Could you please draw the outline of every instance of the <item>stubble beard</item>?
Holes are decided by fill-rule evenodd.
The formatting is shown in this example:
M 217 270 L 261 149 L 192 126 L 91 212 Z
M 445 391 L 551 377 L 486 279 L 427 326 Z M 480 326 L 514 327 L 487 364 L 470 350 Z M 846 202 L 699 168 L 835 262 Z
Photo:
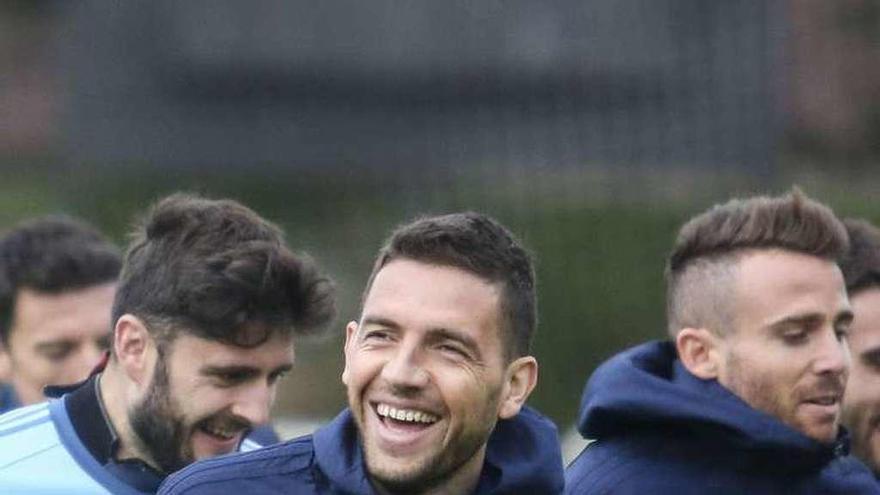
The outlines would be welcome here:
M 369 445 L 361 432 L 365 431 L 363 414 L 368 414 L 362 410 L 355 418 L 358 429 L 358 436 L 369 478 L 388 493 L 415 494 L 422 493 L 446 483 L 469 461 L 481 452 L 494 428 L 496 420 L 495 411 L 496 407 L 486 407 L 486 413 L 479 424 L 486 426 L 477 431 L 463 432 L 454 445 L 436 444 L 434 451 L 402 469 L 400 463 L 383 462 L 373 450 L 379 448 Z M 497 393 L 488 398 L 490 402 L 497 402 Z
M 736 395 L 754 409 L 769 414 L 788 426 L 809 437 L 816 441 L 826 443 L 833 442 L 834 438 L 827 440 L 820 440 L 810 433 L 810 425 L 803 422 L 797 416 L 798 401 L 803 392 L 796 389 L 781 392 L 788 393 L 789 403 L 774 390 L 771 375 L 762 375 L 748 372 L 746 363 L 737 355 L 732 353 L 728 356 L 729 382 L 726 386 Z M 816 383 L 809 388 L 821 388 L 834 387 L 835 378 L 819 377 Z M 839 420 L 839 416 L 834 427 L 833 437 L 837 437 Z

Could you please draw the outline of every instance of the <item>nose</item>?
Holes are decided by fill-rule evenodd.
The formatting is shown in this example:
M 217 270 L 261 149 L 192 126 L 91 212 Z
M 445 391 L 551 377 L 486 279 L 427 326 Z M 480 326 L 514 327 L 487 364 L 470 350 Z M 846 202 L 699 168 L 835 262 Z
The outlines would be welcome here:
M 849 349 L 845 340 L 839 339 L 835 331 L 833 329 L 823 333 L 823 337 L 820 342 L 820 347 L 813 364 L 814 371 L 818 374 L 825 374 L 838 375 L 845 374 L 849 368 L 850 360 Z
M 232 406 L 232 413 L 235 415 L 245 419 L 252 425 L 261 425 L 269 422 L 270 410 L 273 398 L 272 386 L 262 383 L 256 383 L 241 392 L 236 398 Z
M 384 365 L 381 374 L 382 378 L 395 388 L 406 390 L 420 389 L 426 386 L 429 380 L 428 374 L 424 368 L 419 349 L 413 346 L 400 346 Z

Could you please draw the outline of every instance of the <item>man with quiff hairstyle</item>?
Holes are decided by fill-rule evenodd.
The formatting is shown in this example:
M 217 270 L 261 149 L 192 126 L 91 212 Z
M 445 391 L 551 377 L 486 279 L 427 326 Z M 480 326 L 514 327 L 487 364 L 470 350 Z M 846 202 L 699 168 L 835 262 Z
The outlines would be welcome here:
M 55 399 L 0 415 L 0 493 L 21 494 L 74 493 L 136 495 L 155 493 L 165 476 L 197 460 L 259 447 L 249 436 L 254 427 L 267 423 L 280 378 L 293 367 L 294 338 L 323 328 L 334 314 L 333 285 L 309 259 L 288 249 L 282 231 L 250 209 L 232 200 L 215 200 L 189 194 L 174 194 L 155 202 L 131 235 L 112 309 L 113 329 L 112 352 L 85 382 L 50 392 Z
M 846 341 L 852 316 L 838 262 L 849 246 L 845 228 L 830 209 L 796 190 L 783 196 L 734 199 L 691 219 L 681 229 L 667 264 L 667 340 L 646 343 L 622 352 L 599 367 L 587 383 L 581 405 L 579 429 L 584 437 L 594 440 L 566 470 L 566 492 L 574 494 L 611 493 L 695 494 L 700 493 L 880 493 L 880 488 L 865 467 L 848 455 L 848 436 L 838 423 L 850 359 Z

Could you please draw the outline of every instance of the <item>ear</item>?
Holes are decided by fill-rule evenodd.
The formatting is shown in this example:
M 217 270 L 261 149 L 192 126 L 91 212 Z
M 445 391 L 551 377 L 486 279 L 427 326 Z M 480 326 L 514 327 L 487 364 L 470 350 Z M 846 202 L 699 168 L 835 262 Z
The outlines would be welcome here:
M 343 384 L 348 385 L 349 375 L 349 358 L 358 328 L 358 323 L 355 321 L 350 321 L 346 326 L 346 335 L 344 349 L 345 366 L 342 375 L 342 380 Z
M 685 328 L 678 332 L 675 342 L 679 358 L 686 369 L 699 378 L 704 379 L 717 379 L 719 373 L 721 356 L 719 347 L 720 337 L 710 330 L 705 328 Z
M 154 347 L 153 340 L 143 321 L 132 314 L 125 314 L 117 320 L 114 333 L 114 353 L 125 375 L 140 386 L 150 379 L 149 375 L 152 368 L 150 361 L 150 350 Z
M 499 406 L 498 417 L 502 419 L 508 419 L 518 414 L 521 408 L 536 385 L 538 373 L 538 365 L 536 359 L 532 356 L 525 356 L 517 359 L 508 365 Z

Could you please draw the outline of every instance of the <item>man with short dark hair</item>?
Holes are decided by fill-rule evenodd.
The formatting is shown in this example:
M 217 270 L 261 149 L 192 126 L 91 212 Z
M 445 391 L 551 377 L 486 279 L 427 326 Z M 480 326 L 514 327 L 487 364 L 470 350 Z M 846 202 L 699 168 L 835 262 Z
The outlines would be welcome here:
M 9 383 L 0 387 L 0 413 L 45 400 L 42 389 L 47 385 L 71 384 L 85 379 L 108 347 L 111 336 L 110 312 L 121 262 L 119 250 L 93 228 L 80 221 L 65 216 L 49 216 L 26 221 L 9 230 L 0 241 L 0 349 L 9 365 Z
M 852 365 L 843 403 L 843 422 L 852 433 L 853 453 L 870 467 L 876 476 L 880 477 L 880 230 L 864 220 L 845 220 L 845 224 L 850 238 L 850 248 L 841 265 L 849 297 L 855 317 L 850 333 L 849 344 L 852 357 Z
M 280 230 L 235 201 L 205 199 L 180 193 L 157 202 L 136 231 L 125 257 L 112 315 L 116 325 L 108 363 L 85 382 L 65 390 L 59 399 L 16 410 L 0 417 L 0 493 L 96 493 L 137 494 L 154 493 L 165 475 L 199 459 L 257 447 L 244 438 L 253 427 L 266 422 L 279 378 L 292 367 L 294 337 L 322 327 L 333 314 L 332 285 L 309 261 L 292 253 L 284 245 Z
M 579 429 L 585 438 L 594 440 L 566 470 L 566 492 L 574 494 L 636 493 L 671 494 L 739 493 L 758 494 L 801 493 L 879 493 L 880 489 L 866 468 L 847 454 L 847 435 L 838 425 L 849 363 L 846 340 L 853 317 L 838 262 L 847 250 L 848 240 L 844 226 L 828 208 L 796 192 L 779 197 L 754 197 L 717 206 L 687 222 L 681 229 L 667 265 L 667 318 L 670 341 L 646 343 L 621 353 L 599 367 L 588 382 L 581 404 Z
M 347 324 L 343 381 L 347 388 L 349 408 L 313 434 L 255 452 L 197 463 L 165 481 L 160 494 L 240 493 L 461 494 L 561 494 L 563 479 L 560 449 L 554 424 L 524 405 L 537 380 L 537 361 L 528 353 L 536 321 L 534 278 L 529 255 L 503 226 L 482 214 L 468 213 L 424 218 L 398 228 L 380 252 L 364 294 L 360 319 Z

